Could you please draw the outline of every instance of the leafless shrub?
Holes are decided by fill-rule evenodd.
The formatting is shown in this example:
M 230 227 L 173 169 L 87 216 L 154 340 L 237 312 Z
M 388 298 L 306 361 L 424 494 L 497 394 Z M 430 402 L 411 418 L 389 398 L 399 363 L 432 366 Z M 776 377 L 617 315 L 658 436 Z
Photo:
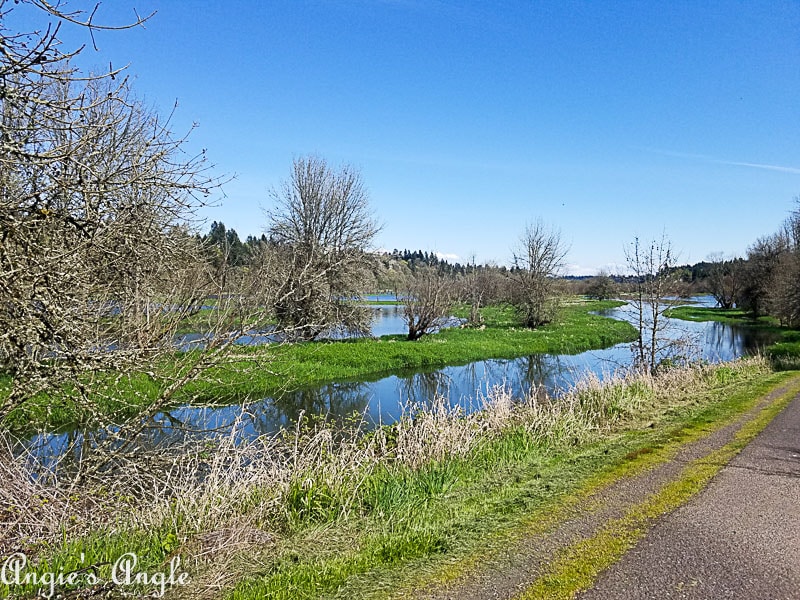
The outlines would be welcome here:
M 408 329 L 407 340 L 416 340 L 426 334 L 436 332 L 448 322 L 455 298 L 455 285 L 452 279 L 431 268 L 419 268 L 410 284 L 402 295 L 403 319 Z
M 636 367 L 652 374 L 663 360 L 684 359 L 686 348 L 692 346 L 692 341 L 684 337 L 667 335 L 667 330 L 672 326 L 664 313 L 681 301 L 675 299 L 681 284 L 679 277 L 674 269 L 676 257 L 669 239 L 663 234 L 660 238 L 644 245 L 637 236 L 626 250 L 626 261 L 633 278 L 633 294 L 628 300 L 633 308 L 636 320 L 634 324 L 639 334 L 638 339 L 634 346 L 634 357 Z
M 769 314 L 778 318 L 783 326 L 796 327 L 800 322 L 800 208 L 785 221 L 782 228 L 775 237 L 775 245 L 779 250 L 778 254 L 773 258 L 772 269 L 759 275 L 766 280 L 763 284 L 766 288 L 764 303 Z
M 348 165 L 337 170 L 330 168 L 324 159 L 312 156 L 295 159 L 289 179 L 270 194 L 276 206 L 269 212 L 269 233 L 280 267 L 276 276 L 279 286 L 274 305 L 274 312 L 282 328 L 297 338 L 310 340 L 333 328 L 340 328 L 364 334 L 368 329 L 370 313 L 355 302 L 363 288 L 362 283 L 370 277 L 368 248 L 379 228 L 371 217 L 367 193 L 359 173 Z
M 759 238 L 748 248 L 748 254 L 745 272 L 745 281 L 741 295 L 740 306 L 757 316 L 763 316 L 769 314 L 770 297 L 772 290 L 771 284 L 777 271 L 781 256 L 788 251 L 787 239 L 779 233 Z
M 472 262 L 463 278 L 459 282 L 458 291 L 460 300 L 469 304 L 470 310 L 468 321 L 470 325 L 481 325 L 484 321 L 480 311 L 485 305 L 500 303 L 506 301 L 508 297 L 507 288 L 507 274 L 495 265 L 490 264 L 484 265 L 476 265 L 473 257 Z
M 527 227 L 520 241 L 520 246 L 514 256 L 514 269 L 510 274 L 511 283 L 510 298 L 521 317 L 526 327 L 536 328 L 552 320 L 557 306 L 556 277 L 563 265 L 567 250 L 558 231 L 549 229 L 540 220 Z
M 790 251 L 782 254 L 777 260 L 776 268 L 771 278 L 769 291 L 767 295 L 767 305 L 769 313 L 777 318 L 783 326 L 795 328 L 800 324 L 800 251 Z
M 98 25 L 94 13 L 68 12 L 63 5 L 32 0 L 24 2 L 54 20 L 50 26 L 31 33 L 15 33 L 1 28 L 0 80 L 3 90 L 0 109 L 0 369 L 11 378 L 11 390 L 0 398 L 0 421 L 37 394 L 49 393 L 79 404 L 88 412 L 115 374 L 142 372 L 161 381 L 162 392 L 150 404 L 155 410 L 209 363 L 211 356 L 188 358 L 164 379 L 153 366 L 157 357 L 174 352 L 173 335 L 181 319 L 198 311 L 211 293 L 223 297 L 221 279 L 208 269 L 190 229 L 193 215 L 219 181 L 210 175 L 204 153 L 194 156 L 184 154 L 185 138 L 171 133 L 170 123 L 135 99 L 126 80 L 115 70 L 99 75 L 81 73 L 68 62 L 76 53 L 61 52 L 58 33 L 63 22 L 84 26 L 89 30 L 118 28 Z M 217 334 L 208 345 L 224 346 L 227 341 Z M 15 8 L 5 1 L 0 6 L 4 16 Z M 123 28 L 144 22 L 139 18 Z
M 744 280 L 744 260 L 732 258 L 726 259 L 722 253 L 715 253 L 709 256 L 710 265 L 708 269 L 708 276 L 706 282 L 709 291 L 714 297 L 720 307 L 724 309 L 730 309 L 739 304 Z
M 62 53 L 57 35 L 62 23 L 82 25 L 90 31 L 100 28 L 93 13 L 67 12 L 62 3 L 23 2 L 53 18 L 55 24 L 36 33 L 16 34 L 2 28 L 0 122 L 0 369 L 7 377 L 0 392 L 0 421 L 16 414 L 33 398 L 48 394 L 48 406 L 78 406 L 77 417 L 112 432 L 109 442 L 132 438 L 143 423 L 140 413 L 153 413 L 172 401 L 185 386 L 221 360 L 234 359 L 229 351 L 237 337 L 262 327 L 275 296 L 265 287 L 264 271 L 273 271 L 274 256 L 249 269 L 214 268 L 194 235 L 194 214 L 221 181 L 212 175 L 204 151 L 194 156 L 185 153 L 186 137 L 173 135 L 169 122 L 138 101 L 118 70 L 98 75 L 79 73 L 68 61 L 74 54 Z M 176 332 L 185 320 L 202 311 L 206 315 L 204 337 L 194 343 L 206 352 L 176 353 Z M 120 430 L 119 415 L 136 415 Z M 12 3 L 2 2 L 0 11 L 13 11 Z
M 585 295 L 591 299 L 604 300 L 610 299 L 618 296 L 619 292 L 616 282 L 605 272 L 601 272 L 589 279 L 586 283 L 584 290 Z

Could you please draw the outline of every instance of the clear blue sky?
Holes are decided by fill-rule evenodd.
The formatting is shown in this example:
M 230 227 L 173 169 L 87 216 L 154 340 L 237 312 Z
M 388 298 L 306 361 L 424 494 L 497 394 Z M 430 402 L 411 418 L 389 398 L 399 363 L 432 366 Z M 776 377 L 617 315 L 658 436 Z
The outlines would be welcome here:
M 177 130 L 198 122 L 191 146 L 206 148 L 218 171 L 237 176 L 226 187 L 220 206 L 203 214 L 236 229 L 242 238 L 263 232 L 269 190 L 287 176 L 293 157 L 311 153 L 358 166 L 369 189 L 374 212 L 384 226 L 375 247 L 432 250 L 466 260 L 473 252 L 479 261 L 509 262 L 512 247 L 527 222 L 540 218 L 559 229 L 570 246 L 571 271 L 590 274 L 599 267 L 623 262 L 623 245 L 635 236 L 653 237 L 665 230 L 686 263 L 702 260 L 711 252 L 742 254 L 757 237 L 776 230 L 800 194 L 800 2 L 712 2 L 464 2 L 424 0 L 304 0 L 290 1 L 114 0 L 101 4 L 97 19 L 116 24 L 134 13 L 158 12 L 142 29 L 96 35 L 100 52 L 87 48 L 81 60 L 90 65 L 129 64 L 138 94 L 164 112 L 178 100 Z M 70 42 L 88 40 L 86 33 L 69 30 L 62 36 Z M 94 4 L 71 0 L 71 9 Z

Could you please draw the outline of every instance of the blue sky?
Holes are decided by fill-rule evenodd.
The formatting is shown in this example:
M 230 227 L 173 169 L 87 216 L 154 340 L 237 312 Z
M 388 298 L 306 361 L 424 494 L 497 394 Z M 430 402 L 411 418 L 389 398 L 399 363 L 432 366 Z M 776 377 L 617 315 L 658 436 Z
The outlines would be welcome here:
M 101 4 L 97 19 L 119 24 L 134 13 L 157 12 L 144 28 L 96 35 L 99 52 L 87 47 L 80 59 L 84 65 L 129 64 L 137 93 L 164 113 L 178 100 L 175 128 L 181 132 L 197 121 L 190 146 L 206 148 L 219 173 L 234 175 L 218 207 L 203 211 L 208 220 L 221 220 L 244 236 L 263 233 L 269 190 L 287 176 L 293 157 L 316 153 L 334 164 L 349 163 L 360 167 L 377 218 L 384 224 L 375 247 L 431 250 L 465 259 L 506 263 L 525 224 L 538 218 L 559 229 L 571 248 L 568 257 L 571 272 L 586 273 L 624 261 L 623 246 L 636 235 L 649 239 L 666 231 L 686 263 L 700 261 L 713 251 L 740 255 L 758 237 L 778 229 L 800 192 L 800 2 L 759 2 L 460 2 L 425 0 L 300 0 L 288 2 L 173 0 L 116 0 Z M 85 32 L 66 30 L 66 44 L 89 41 Z M 71 9 L 94 5 L 72 0 Z

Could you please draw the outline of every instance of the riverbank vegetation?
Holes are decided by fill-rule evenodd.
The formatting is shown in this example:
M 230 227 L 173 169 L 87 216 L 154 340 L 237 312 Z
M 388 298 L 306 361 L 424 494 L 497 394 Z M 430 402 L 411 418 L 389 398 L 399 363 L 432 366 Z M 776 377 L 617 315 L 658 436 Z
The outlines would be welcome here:
M 615 377 L 604 383 L 590 377 L 557 401 L 536 396 L 514 400 L 502 387 L 493 390 L 468 414 L 440 402 L 411 408 L 398 423 L 365 433 L 358 421 L 343 429 L 315 420 L 300 424 L 293 431 L 236 445 L 234 435 L 180 449 L 180 461 L 161 451 L 120 454 L 115 468 L 104 476 L 79 482 L 70 477 L 33 477 L 24 458 L 5 458 L 0 493 L 5 507 L 0 552 L 22 551 L 31 558 L 30 571 L 68 573 L 87 568 L 107 583 L 110 566 L 122 552 L 137 552 L 141 571 L 157 572 L 177 556 L 190 579 L 189 587 L 173 590 L 177 598 L 198 595 L 215 598 L 314 598 L 334 593 L 368 597 L 457 575 L 475 557 L 553 516 L 576 495 L 631 468 L 623 466 L 665 445 L 682 442 L 723 424 L 791 374 L 772 374 L 765 360 L 749 359 L 721 365 L 698 365 L 664 371 L 657 377 L 642 374 Z M 31 586 L 1 592 L 32 593 Z
M 410 578 L 441 578 L 479 550 L 556 512 L 571 497 L 647 450 L 689 438 L 743 410 L 771 386 L 788 378 L 757 358 L 724 365 L 663 366 L 600 381 L 591 377 L 561 396 L 513 398 L 506 388 L 489 389 L 467 412 L 433 396 L 391 425 L 372 429 L 357 415 L 346 424 L 307 414 L 273 436 L 238 435 L 242 430 L 207 431 L 194 440 L 175 417 L 161 430 L 160 413 L 173 406 L 257 401 L 264 396 L 326 382 L 344 383 L 394 372 L 545 353 L 575 353 L 642 338 L 642 329 L 592 313 L 620 303 L 573 301 L 569 282 L 558 277 L 565 253 L 559 236 L 541 224 L 529 227 L 513 267 L 449 264 L 430 252 L 378 253 L 372 247 L 378 227 L 359 171 L 312 156 L 297 157 L 284 183 L 273 189 L 262 236 L 241 242 L 235 232 L 215 222 L 204 237 L 194 217 L 221 185 L 203 152 L 187 155 L 186 136 L 173 134 L 169 121 L 138 100 L 121 70 L 87 74 L 58 37 L 62 28 L 81 27 L 88 37 L 104 27 L 101 16 L 37 0 L 1 3 L 7 23 L 32 23 L 27 33 L 0 28 L 3 132 L 0 156 L 0 509 L 0 557 L 25 556 L 39 583 L 0 586 L 0 595 L 32 597 L 51 584 L 64 596 L 121 595 L 133 590 L 111 580 L 111 566 L 124 554 L 135 553 L 138 572 L 163 573 L 178 558 L 191 579 L 173 589 L 174 597 L 301 598 L 338 594 L 360 597 L 403 586 Z M 796 260 L 798 227 L 758 244 L 748 259 L 763 285 L 740 297 L 755 311 L 794 325 L 797 294 Z M 389 289 L 406 302 L 408 335 L 328 340 L 329 333 L 366 334 L 370 310 L 362 302 L 365 289 Z M 69 433 L 40 437 L 46 449 L 78 440 L 45 466 L 11 435 L 60 428 Z M 419 325 L 427 289 L 442 295 L 426 326 Z M 469 326 L 441 329 L 441 317 L 451 310 Z M 275 336 L 279 343 L 239 345 L 243 336 Z M 658 267 L 634 275 L 634 286 L 660 276 Z M 607 279 L 590 288 L 599 299 L 611 297 Z M 203 334 L 192 346 L 179 334 Z M 151 426 L 159 432 L 150 440 L 140 434 Z M 9 17 L 25 9 L 30 19 Z M 154 592 L 141 580 L 137 591 Z M 136 15 L 130 27 L 148 21 Z M 75 425 L 91 432 L 76 436 Z
M 491 306 L 481 309 L 483 324 L 479 327 L 453 327 L 412 342 L 402 335 L 304 343 L 229 347 L 227 356 L 217 357 L 218 364 L 209 366 L 175 392 L 171 399 L 172 403 L 216 404 L 222 402 L 248 402 L 294 389 L 333 382 L 373 380 L 394 372 L 462 364 L 478 360 L 521 357 L 539 353 L 572 354 L 634 340 L 635 329 L 627 323 L 593 313 L 621 305 L 613 301 L 582 301 L 574 299 L 562 307 L 555 321 L 536 330 L 520 327 L 513 306 Z M 49 428 L 79 424 L 90 426 L 131 418 L 156 403 L 164 394 L 162 381 L 175 381 L 193 362 L 202 360 L 204 351 L 199 349 L 179 354 L 174 362 L 166 358 L 152 368 L 160 370 L 157 378 L 146 374 L 123 375 L 112 373 L 93 379 L 94 400 L 89 407 L 80 401 L 80 390 L 67 387 L 38 396 L 7 416 L 5 427 L 29 431 L 32 426 Z M 470 307 L 463 305 L 453 310 L 456 316 L 469 315 Z M 8 392 L 10 381 L 0 379 L 0 395 Z
M 750 330 L 767 333 L 774 337 L 774 341 L 763 349 L 765 355 L 771 359 L 776 368 L 785 370 L 800 369 L 800 329 L 787 327 L 781 324 L 779 319 L 767 315 L 755 316 L 753 312 L 747 310 L 734 308 L 730 309 L 692 306 L 674 307 L 668 311 L 667 316 L 674 318 L 692 321 L 716 321 L 739 326 Z

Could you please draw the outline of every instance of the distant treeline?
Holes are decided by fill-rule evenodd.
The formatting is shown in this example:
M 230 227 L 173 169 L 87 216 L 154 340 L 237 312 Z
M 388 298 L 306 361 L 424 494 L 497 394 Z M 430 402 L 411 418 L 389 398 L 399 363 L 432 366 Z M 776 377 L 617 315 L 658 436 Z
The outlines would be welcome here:
M 700 293 L 711 293 L 723 308 L 742 308 L 757 316 L 769 315 L 792 327 L 800 323 L 800 207 L 782 225 L 776 233 L 759 239 L 750 246 L 746 257 L 725 257 L 718 255 L 697 263 L 673 267 L 666 274 L 678 282 L 677 293 L 686 297 Z M 454 279 L 464 279 L 480 274 L 485 285 L 494 291 L 486 297 L 502 297 L 503 282 L 516 272 L 518 268 L 486 264 L 451 262 L 431 251 L 394 249 L 390 252 L 364 253 L 364 259 L 373 274 L 369 284 L 374 289 L 397 291 L 407 286 L 420 270 L 432 270 Z M 216 263 L 237 267 L 245 267 L 259 245 L 271 244 L 267 236 L 248 236 L 243 243 L 234 229 L 227 229 L 224 223 L 215 221 L 207 234 L 199 237 Z M 594 276 L 569 275 L 561 277 L 565 291 L 603 298 L 616 297 L 637 281 L 634 276 L 616 273 L 602 273 Z
M 246 266 L 254 250 L 261 244 L 268 244 L 269 240 L 265 234 L 258 237 L 249 234 L 243 243 L 235 229 L 226 227 L 223 222 L 213 221 L 207 234 L 196 236 L 222 260 L 223 258 L 228 266 Z M 382 252 L 375 254 L 380 257 L 401 261 L 414 273 L 419 266 L 435 268 L 443 274 L 454 275 L 466 275 L 476 271 L 489 269 L 501 272 L 513 272 L 517 268 L 487 264 L 452 262 L 440 257 L 434 251 L 395 249 L 390 252 Z M 671 268 L 670 274 L 677 275 L 680 280 L 688 284 L 698 284 L 714 275 L 718 262 L 702 261 L 691 265 L 684 265 Z M 621 284 L 634 282 L 632 276 L 611 273 L 606 275 L 616 283 Z M 596 275 L 565 275 L 561 278 L 568 281 L 584 281 L 592 279 Z M 741 258 L 735 258 L 731 262 L 738 266 L 744 265 L 747 261 Z

